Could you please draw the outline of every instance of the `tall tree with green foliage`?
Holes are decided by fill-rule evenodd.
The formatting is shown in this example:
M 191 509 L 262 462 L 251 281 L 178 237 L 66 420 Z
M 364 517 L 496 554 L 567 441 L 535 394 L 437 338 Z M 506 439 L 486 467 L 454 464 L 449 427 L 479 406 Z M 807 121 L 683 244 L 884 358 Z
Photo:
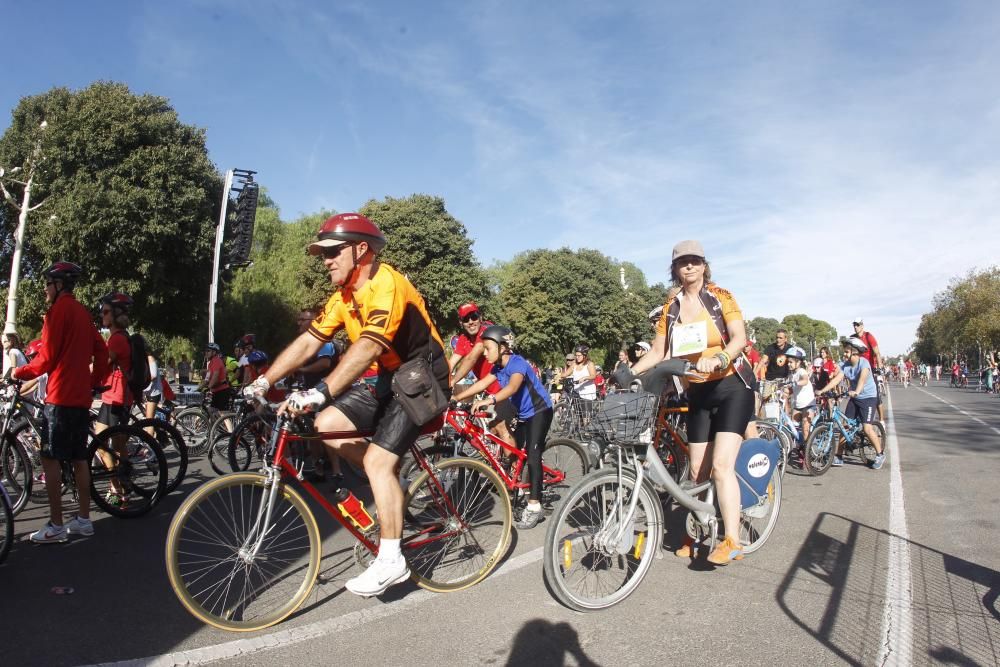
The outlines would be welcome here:
M 837 338 L 836 328 L 824 321 L 814 319 L 804 314 L 791 314 L 784 317 L 781 324 L 789 332 L 789 339 L 802 348 L 808 353 L 813 354 L 821 347 L 829 344 Z
M 484 306 L 488 303 L 487 275 L 472 252 L 473 242 L 463 224 L 449 213 L 442 198 L 421 194 L 415 194 L 401 199 L 387 197 L 382 201 L 370 200 L 358 211 L 377 224 L 389 242 L 381 255 L 384 261 L 406 275 L 423 296 L 430 314 L 442 336 L 458 327 L 457 306 L 471 299 Z
M 978 356 L 979 352 L 1000 349 L 1000 268 L 992 267 L 986 270 L 970 271 L 965 277 L 953 279 L 947 288 L 933 297 L 933 311 L 924 315 L 918 328 L 914 351 L 924 362 L 936 361 L 938 354 L 952 358 L 956 355 Z
M 142 327 L 170 335 L 189 335 L 206 309 L 211 274 L 214 233 L 223 179 L 207 156 L 204 130 L 182 123 L 166 98 L 150 95 L 135 95 L 123 84 L 99 82 L 77 92 L 57 87 L 43 94 L 23 98 L 13 111 L 11 125 L 0 140 L 0 164 L 21 164 L 36 144 L 36 131 L 43 119 L 47 124 L 42 148 L 43 158 L 31 198 L 46 203 L 28 219 L 22 266 L 21 321 L 28 330 L 38 330 L 45 307 L 38 281 L 32 280 L 48 262 L 63 259 L 79 263 L 86 271 L 77 293 L 83 303 L 92 303 L 102 294 L 115 289 L 131 294 L 136 301 L 135 320 Z M 5 224 L 0 231 L 3 235 L 0 272 L 9 273 L 11 225 Z M 16 220 L 8 207 L 3 216 L 4 221 Z

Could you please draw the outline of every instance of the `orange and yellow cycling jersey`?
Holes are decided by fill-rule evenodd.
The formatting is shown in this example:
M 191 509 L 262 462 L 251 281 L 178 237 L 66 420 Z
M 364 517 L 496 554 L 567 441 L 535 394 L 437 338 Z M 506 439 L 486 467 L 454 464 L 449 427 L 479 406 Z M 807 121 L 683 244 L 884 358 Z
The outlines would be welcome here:
M 667 349 L 671 356 L 680 356 L 695 364 L 700 358 L 710 358 L 724 350 L 725 344 L 723 335 L 718 326 L 720 320 L 726 325 L 731 322 L 743 319 L 739 306 L 730 292 L 714 284 L 708 284 L 704 288 L 717 304 L 705 304 L 694 321 L 680 323 L 675 321 L 668 326 L 671 312 L 679 312 L 679 307 L 671 308 L 673 302 L 667 302 L 656 328 L 657 334 L 665 336 Z M 672 355 L 675 330 L 683 327 L 702 328 L 706 334 L 700 351 L 687 354 Z M 688 378 L 691 382 L 705 382 L 719 380 L 736 372 L 735 363 L 723 370 L 713 372 L 704 380 Z M 708 307 L 719 307 L 721 318 L 715 317 L 709 312 Z M 679 293 L 675 299 L 679 300 L 682 293 Z M 728 341 L 728 331 L 725 337 Z
M 364 337 L 375 342 L 385 349 L 377 359 L 380 370 L 394 372 L 403 362 L 422 357 L 430 361 L 436 378 L 447 385 L 449 374 L 442 341 L 428 314 L 422 297 L 406 277 L 388 265 L 379 263 L 373 275 L 357 290 L 341 289 L 330 298 L 323 310 L 311 324 L 308 330 L 314 337 L 325 342 L 330 341 L 338 330 L 345 329 L 352 343 Z

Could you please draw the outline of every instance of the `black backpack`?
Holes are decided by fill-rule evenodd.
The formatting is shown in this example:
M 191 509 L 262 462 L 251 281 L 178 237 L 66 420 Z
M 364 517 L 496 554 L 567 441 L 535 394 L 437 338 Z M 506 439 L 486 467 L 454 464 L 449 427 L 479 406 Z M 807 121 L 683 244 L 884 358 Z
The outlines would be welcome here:
M 126 382 L 132 394 L 134 402 L 141 403 L 141 398 L 145 389 L 152 380 L 148 358 L 148 349 L 144 339 L 139 333 L 133 333 L 128 338 L 131 350 L 130 356 L 131 360 L 131 368 L 126 377 Z

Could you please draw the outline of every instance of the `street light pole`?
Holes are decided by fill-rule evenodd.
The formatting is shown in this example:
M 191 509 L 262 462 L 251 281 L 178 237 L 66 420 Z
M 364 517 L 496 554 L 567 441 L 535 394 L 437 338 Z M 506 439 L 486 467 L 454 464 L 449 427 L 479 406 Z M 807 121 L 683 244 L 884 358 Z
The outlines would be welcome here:
M 20 266 L 23 249 L 23 243 L 28 213 L 38 208 L 45 201 L 37 203 L 34 207 L 30 206 L 30 198 L 37 164 L 41 159 L 41 136 L 36 142 L 32 158 L 29 160 L 27 181 L 23 182 L 10 179 L 22 185 L 24 189 L 21 203 L 19 208 L 18 225 L 15 232 L 15 246 L 12 262 L 8 293 L 8 300 L 3 334 L 16 333 L 17 296 L 20 274 Z M 0 187 L 5 198 L 17 207 L 13 199 L 0 181 Z M 44 130 L 47 126 L 47 121 L 42 121 L 39 129 Z M 4 176 L 4 171 L 0 168 L 0 177 Z M 14 173 L 21 168 L 14 168 L 10 173 Z

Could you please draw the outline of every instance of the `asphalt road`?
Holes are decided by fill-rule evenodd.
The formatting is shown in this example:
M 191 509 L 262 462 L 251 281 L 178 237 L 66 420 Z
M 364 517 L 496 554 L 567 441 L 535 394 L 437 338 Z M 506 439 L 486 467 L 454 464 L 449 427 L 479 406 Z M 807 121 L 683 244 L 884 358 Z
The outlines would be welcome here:
M 890 440 L 896 449 L 881 472 L 851 464 L 814 479 L 791 470 L 786 474 L 779 526 L 762 551 L 722 569 L 678 559 L 665 550 L 639 589 L 622 604 L 603 612 L 580 614 L 560 606 L 545 589 L 540 558 L 545 525 L 519 534 L 505 564 L 477 587 L 455 594 L 431 594 L 405 583 L 378 599 L 359 599 L 343 590 L 343 582 L 357 572 L 348 539 L 317 511 L 326 543 L 320 582 L 302 609 L 280 625 L 258 633 L 235 635 L 204 627 L 182 608 L 169 587 L 162 560 L 167 525 L 183 494 L 207 478 L 196 474 L 145 518 L 126 521 L 94 513 L 96 536 L 59 545 L 31 545 L 26 536 L 46 520 L 46 508 L 32 504 L 17 518 L 18 539 L 0 573 L 3 649 L 1 661 L 8 665 L 75 665 L 128 661 L 138 664 L 324 665 L 329 664 L 481 664 L 584 665 L 700 663 L 741 664 L 1000 664 L 1000 558 L 996 546 L 1000 469 L 1000 398 L 934 384 L 929 389 L 893 387 Z M 73 586 L 73 595 L 52 595 L 53 586 Z M 680 541 L 677 528 L 666 539 L 671 547 Z M 674 510 L 673 527 L 684 518 Z

